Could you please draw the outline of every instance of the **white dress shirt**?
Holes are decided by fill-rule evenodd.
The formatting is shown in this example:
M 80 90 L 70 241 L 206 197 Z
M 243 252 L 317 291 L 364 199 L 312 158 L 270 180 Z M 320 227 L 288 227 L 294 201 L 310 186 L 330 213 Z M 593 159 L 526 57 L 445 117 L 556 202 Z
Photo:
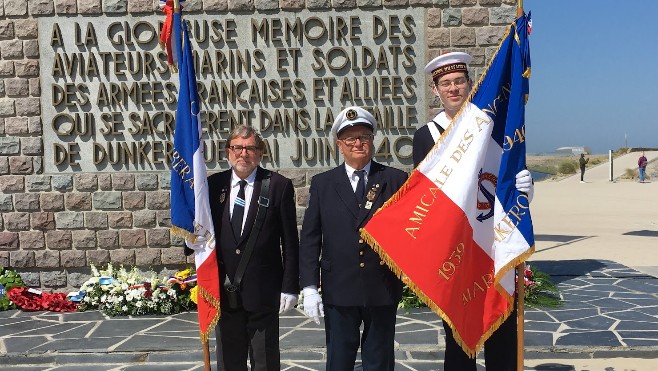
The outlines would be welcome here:
M 247 183 L 245 187 L 245 205 L 243 217 L 242 225 L 243 231 L 245 225 L 250 204 L 252 198 L 257 170 L 257 168 L 245 179 Z M 229 217 L 232 217 L 233 210 L 238 193 L 240 189 L 240 183 L 239 185 L 240 179 L 233 171 L 231 176 L 230 203 L 230 213 Z
M 371 164 L 370 160 L 364 167 L 363 169 L 355 169 L 351 167 L 347 164 L 345 162 L 345 167 L 348 178 L 350 181 L 353 191 L 356 192 L 356 188 L 358 183 L 359 178 L 358 177 L 355 173 L 356 170 L 365 170 L 364 183 L 364 187 L 367 187 L 368 181 L 368 175 L 370 171 Z

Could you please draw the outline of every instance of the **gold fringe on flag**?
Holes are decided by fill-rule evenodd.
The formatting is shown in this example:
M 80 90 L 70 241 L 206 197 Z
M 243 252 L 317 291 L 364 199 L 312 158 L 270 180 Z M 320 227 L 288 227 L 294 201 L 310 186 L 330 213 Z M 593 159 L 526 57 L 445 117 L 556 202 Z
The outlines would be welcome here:
M 204 331 L 200 330 L 200 336 L 202 344 L 208 343 L 211 333 L 212 329 L 214 329 L 221 315 L 220 300 L 216 298 L 210 293 L 205 289 L 199 286 L 197 294 L 201 296 L 209 305 L 216 309 L 216 313 L 207 329 Z

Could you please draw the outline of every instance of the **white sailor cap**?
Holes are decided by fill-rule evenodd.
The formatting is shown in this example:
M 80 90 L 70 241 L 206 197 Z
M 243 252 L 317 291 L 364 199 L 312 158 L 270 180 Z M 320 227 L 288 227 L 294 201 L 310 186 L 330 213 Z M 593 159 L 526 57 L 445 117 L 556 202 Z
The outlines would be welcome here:
M 438 56 L 429 62 L 425 67 L 425 73 L 431 75 L 433 80 L 445 74 L 456 72 L 468 72 L 467 68 L 472 59 L 472 58 L 469 54 L 462 52 L 448 52 Z
M 332 126 L 331 131 L 334 138 L 337 139 L 341 131 L 347 128 L 360 125 L 368 127 L 375 133 L 376 129 L 376 121 L 373 115 L 363 108 L 356 106 L 348 107 L 341 111 L 336 117 Z

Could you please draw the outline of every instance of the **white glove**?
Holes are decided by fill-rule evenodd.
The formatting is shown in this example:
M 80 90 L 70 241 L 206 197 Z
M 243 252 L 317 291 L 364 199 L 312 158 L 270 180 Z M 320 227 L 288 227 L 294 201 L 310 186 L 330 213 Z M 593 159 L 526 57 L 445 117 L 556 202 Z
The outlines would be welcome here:
M 206 243 L 205 239 L 198 237 L 195 242 L 190 241 L 192 240 L 187 239 L 185 240 L 186 244 L 187 247 L 195 251 L 200 250 L 206 247 Z
M 297 304 L 298 300 L 298 296 L 293 294 L 283 293 L 281 293 L 280 304 L 279 314 L 286 312 L 290 310 Z
M 515 179 L 515 186 L 517 190 L 526 194 L 527 194 L 529 201 L 532 201 L 533 196 L 534 192 L 534 186 L 532 177 L 530 171 L 525 169 L 516 174 Z
M 314 286 L 308 286 L 303 289 L 303 293 L 304 299 L 303 301 L 304 311 L 307 316 L 308 317 L 313 319 L 315 323 L 319 325 L 320 321 L 319 317 L 324 317 L 324 312 L 323 308 L 322 299 L 316 287 Z

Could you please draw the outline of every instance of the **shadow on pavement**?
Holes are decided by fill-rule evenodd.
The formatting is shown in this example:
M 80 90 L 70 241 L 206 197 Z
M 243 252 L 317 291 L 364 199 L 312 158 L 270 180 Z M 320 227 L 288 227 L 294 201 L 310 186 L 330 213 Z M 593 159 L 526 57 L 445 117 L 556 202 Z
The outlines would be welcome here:
M 541 271 L 550 275 L 554 283 L 557 284 L 579 276 L 584 276 L 592 272 L 603 269 L 608 265 L 606 261 L 587 259 L 581 260 L 544 261 L 530 261 L 529 265 L 537 267 Z
M 637 236 L 646 237 L 658 237 L 658 231 L 642 230 L 638 230 L 640 231 L 633 231 L 624 233 L 623 235 Z
M 553 363 L 549 363 L 551 364 L 544 364 L 538 365 L 534 367 L 534 370 L 539 371 L 575 371 L 575 369 L 573 366 L 569 365 Z

